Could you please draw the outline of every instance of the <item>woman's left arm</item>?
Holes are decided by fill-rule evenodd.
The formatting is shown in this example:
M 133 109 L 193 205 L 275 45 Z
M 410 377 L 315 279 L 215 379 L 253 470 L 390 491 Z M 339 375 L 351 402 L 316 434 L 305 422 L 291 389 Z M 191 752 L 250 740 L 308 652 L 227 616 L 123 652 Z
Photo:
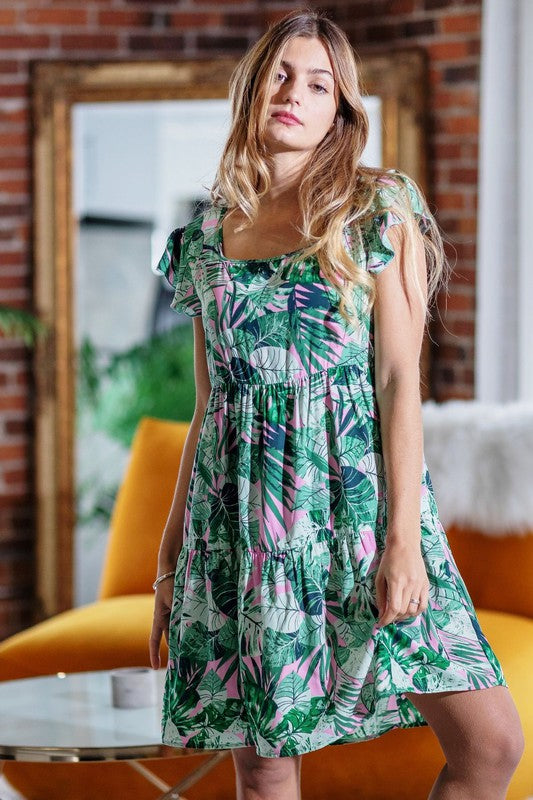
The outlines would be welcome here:
M 419 364 L 425 324 L 425 314 L 416 293 L 414 282 L 400 266 L 406 255 L 404 224 L 396 224 L 386 231 L 396 255 L 376 279 L 377 296 L 374 311 L 375 386 L 379 413 L 387 492 L 387 525 L 385 547 L 376 577 L 376 594 L 380 627 L 402 618 L 412 617 L 425 611 L 428 602 L 429 582 L 421 550 L 421 489 L 423 462 L 423 438 Z M 417 230 L 412 256 L 415 260 L 418 277 L 423 293 L 427 298 L 427 280 L 424 245 L 421 234 Z M 417 605 L 409 602 L 413 598 L 421 602 Z

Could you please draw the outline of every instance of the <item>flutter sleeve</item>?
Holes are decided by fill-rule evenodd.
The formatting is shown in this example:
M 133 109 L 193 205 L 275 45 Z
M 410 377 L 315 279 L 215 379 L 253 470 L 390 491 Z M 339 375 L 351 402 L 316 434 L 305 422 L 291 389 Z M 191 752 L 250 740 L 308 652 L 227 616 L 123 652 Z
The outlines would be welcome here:
M 388 170 L 389 174 L 395 174 L 401 181 L 400 186 L 394 178 L 381 180 L 376 195 L 376 211 L 370 223 L 365 226 L 362 232 L 368 271 L 375 274 L 381 272 L 393 258 L 395 253 L 387 233 L 391 226 L 405 222 L 405 211 L 399 203 L 399 194 L 403 193 L 422 233 L 425 233 L 429 226 L 431 218 L 426 210 L 426 204 L 419 190 L 407 176 L 396 170 Z
M 201 301 L 196 288 L 192 268 L 194 264 L 194 259 L 190 259 L 188 255 L 186 227 L 179 227 L 172 231 L 168 237 L 164 251 L 159 261 L 153 268 L 153 273 L 162 275 L 174 290 L 174 295 L 171 306 L 174 310 L 183 312 L 190 316 L 196 316 L 202 313 Z

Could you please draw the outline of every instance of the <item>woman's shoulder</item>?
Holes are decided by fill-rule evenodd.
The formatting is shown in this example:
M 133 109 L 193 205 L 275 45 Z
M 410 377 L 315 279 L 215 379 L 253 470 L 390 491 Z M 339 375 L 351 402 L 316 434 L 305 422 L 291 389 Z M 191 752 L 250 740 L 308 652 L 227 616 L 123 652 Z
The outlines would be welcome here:
M 428 211 L 427 202 L 422 189 L 414 178 L 397 168 L 391 168 L 377 172 L 375 178 L 375 192 L 373 206 L 377 213 L 391 208 L 397 211 L 411 212 L 418 218 L 426 216 Z
M 389 229 L 396 224 L 405 222 L 409 217 L 414 217 L 422 233 L 426 232 L 430 225 L 431 215 L 423 194 L 417 183 L 407 174 L 396 168 L 389 169 L 375 169 L 365 175 L 370 200 L 367 194 L 368 209 L 359 219 L 358 230 L 367 270 L 371 272 L 380 272 L 394 256 L 394 250 L 388 235 Z
M 194 215 L 185 225 L 181 227 L 182 235 L 185 238 L 190 237 L 197 231 L 202 229 L 206 218 L 212 209 L 212 205 L 204 205 L 194 213 Z
M 199 255 L 203 247 L 205 238 L 208 233 L 216 228 L 218 217 L 218 209 L 211 204 L 205 203 L 186 224 L 176 229 L 176 234 L 179 238 L 181 251 L 191 257 Z
M 364 237 L 375 237 L 379 231 L 380 237 L 387 227 L 414 217 L 423 233 L 431 226 L 432 215 L 422 189 L 412 177 L 398 168 L 363 168 L 361 175 L 360 193 L 356 201 L 360 211 L 356 216 L 358 226 Z

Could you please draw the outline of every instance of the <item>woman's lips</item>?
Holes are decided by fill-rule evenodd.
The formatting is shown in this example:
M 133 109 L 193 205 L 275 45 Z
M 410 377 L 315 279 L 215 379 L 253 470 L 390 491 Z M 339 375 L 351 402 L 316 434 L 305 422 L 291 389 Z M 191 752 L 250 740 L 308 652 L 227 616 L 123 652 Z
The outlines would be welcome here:
M 271 115 L 282 122 L 286 124 L 297 125 L 301 124 L 300 120 L 299 120 L 293 115 L 283 112 L 279 112 Z

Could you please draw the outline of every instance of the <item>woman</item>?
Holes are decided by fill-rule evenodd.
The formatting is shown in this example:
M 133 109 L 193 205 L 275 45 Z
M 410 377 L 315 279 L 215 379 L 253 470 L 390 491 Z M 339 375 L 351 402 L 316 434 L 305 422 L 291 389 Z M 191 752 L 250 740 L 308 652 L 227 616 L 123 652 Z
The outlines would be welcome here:
M 175 287 L 173 307 L 194 317 L 196 408 L 184 449 L 175 494 L 161 545 L 150 651 L 152 666 L 158 669 L 161 637 L 166 634 L 170 650 L 164 701 L 163 740 L 170 745 L 233 750 L 239 799 L 298 799 L 301 754 L 330 744 L 371 739 L 395 727 L 432 726 L 447 758 L 430 794 L 431 800 L 502 800 L 523 749 L 521 726 L 497 657 L 484 637 L 440 523 L 423 452 L 419 380 L 419 359 L 428 303 L 443 282 L 445 262 L 438 228 L 417 185 L 400 171 L 372 169 L 360 164 L 368 130 L 353 52 L 344 33 L 321 13 L 295 11 L 273 26 L 241 60 L 231 80 L 233 122 L 207 209 L 188 224 L 172 232 L 157 270 Z

